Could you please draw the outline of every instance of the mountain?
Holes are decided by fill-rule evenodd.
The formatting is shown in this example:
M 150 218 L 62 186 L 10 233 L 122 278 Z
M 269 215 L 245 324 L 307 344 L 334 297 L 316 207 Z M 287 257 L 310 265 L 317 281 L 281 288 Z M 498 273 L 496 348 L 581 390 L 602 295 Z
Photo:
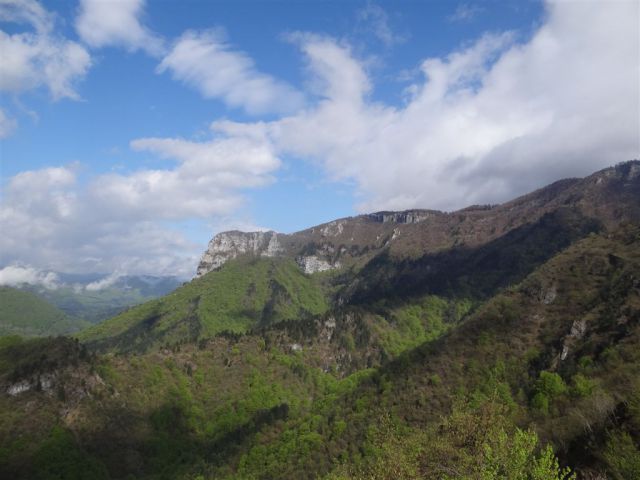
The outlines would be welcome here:
M 244 333 L 254 326 L 269 324 L 274 318 L 280 320 L 303 318 L 322 313 L 329 308 L 319 280 L 304 275 L 292 261 L 286 259 L 242 258 L 230 263 L 223 269 L 197 279 L 177 289 L 169 295 L 130 309 L 81 333 L 78 337 L 94 348 L 106 349 L 115 348 L 120 351 L 144 351 L 149 347 L 210 338 L 222 332 Z
M 359 267 L 383 251 L 395 258 L 415 257 L 463 246 L 472 248 L 496 239 L 516 228 L 537 222 L 542 216 L 565 207 L 584 217 L 597 219 L 609 228 L 626 221 L 637 221 L 640 217 L 640 208 L 637 199 L 640 194 L 640 163 L 628 162 L 615 167 L 603 170 L 583 179 L 571 179 L 563 180 L 502 205 L 473 206 L 454 212 L 444 212 L 429 210 L 412 210 L 401 212 L 380 212 L 337 220 L 289 235 L 272 232 L 226 232 L 216 235 L 211 241 L 197 269 L 197 277 L 221 267 L 227 260 L 246 254 L 263 257 L 283 256 L 294 259 L 306 273 Z
M 386 212 L 339 220 L 293 234 L 227 232 L 212 238 L 195 279 L 163 297 L 132 308 L 71 338 L 34 339 L 0 338 L 0 476 L 8 478 L 279 479 L 487 479 L 640 479 L 640 161 L 622 163 L 583 179 L 564 180 L 502 205 L 470 208 L 451 213 L 426 211 Z
M 328 306 L 371 305 L 379 300 L 433 294 L 446 299 L 456 298 L 474 304 L 487 299 L 499 289 L 519 281 L 539 265 L 575 241 L 593 232 L 614 228 L 624 222 L 640 222 L 640 162 L 629 162 L 596 173 L 584 179 L 563 180 L 502 205 L 469 208 L 451 213 L 422 210 L 383 212 L 338 220 L 289 235 L 272 232 L 223 232 L 212 239 L 198 267 L 196 279 L 162 300 L 131 309 L 81 334 L 79 338 L 95 347 L 117 345 L 120 351 L 205 339 L 223 331 L 245 333 L 275 319 L 284 320 L 322 313 Z M 296 306 L 286 315 L 270 315 L 269 310 L 284 304 Z M 288 281 L 279 278 L 286 268 Z M 214 291 L 215 303 L 205 293 Z M 242 282 L 232 283 L 237 276 Z
M 96 323 L 113 316 L 127 308 L 167 294 L 183 283 L 175 277 L 163 277 L 142 275 L 134 276 L 116 276 L 101 274 L 73 274 L 53 272 L 59 281 L 54 288 L 46 288 L 40 285 L 22 284 L 16 288 L 31 292 L 57 307 L 69 316 L 83 319 L 91 323 Z
M 79 319 L 69 316 L 56 307 L 32 293 L 5 286 L 0 286 L 0 335 L 10 335 L 15 334 L 27 336 L 59 335 L 74 332 L 86 328 L 89 324 Z

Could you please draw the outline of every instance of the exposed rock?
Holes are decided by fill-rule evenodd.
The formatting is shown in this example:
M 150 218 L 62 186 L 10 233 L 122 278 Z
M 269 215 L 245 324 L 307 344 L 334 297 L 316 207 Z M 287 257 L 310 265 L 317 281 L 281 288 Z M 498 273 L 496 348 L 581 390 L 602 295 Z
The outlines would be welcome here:
M 330 236 L 334 237 L 342 234 L 344 230 L 344 220 L 337 220 L 329 223 L 320 228 L 320 234 L 325 237 Z
M 315 255 L 310 255 L 306 256 L 297 257 L 296 261 L 305 274 L 310 274 L 330 270 L 336 268 L 340 268 L 340 264 L 341 263 L 337 262 L 333 265 L 326 260 L 322 259 Z
M 586 319 L 580 319 L 574 321 L 571 327 L 570 332 L 565 339 L 563 345 L 562 351 L 560 357 L 560 361 L 565 360 L 569 352 L 571 345 L 576 341 L 582 338 L 586 332 Z
M 7 394 L 11 396 L 16 396 L 22 393 L 32 390 L 39 390 L 43 392 L 50 392 L 54 384 L 54 377 L 50 374 L 42 374 L 30 379 L 24 379 L 10 385 L 6 389 Z
M 196 276 L 199 277 L 211 271 L 218 269 L 229 260 L 243 254 L 250 254 L 268 257 L 272 257 L 278 255 L 282 250 L 278 238 L 278 234 L 272 231 L 264 232 L 249 232 L 231 231 L 218 234 L 210 241 L 207 249 L 203 255 L 197 270 Z
M 25 392 L 31 390 L 33 386 L 30 381 L 24 380 L 11 385 L 7 388 L 7 393 L 11 396 L 15 396 Z
M 370 214 L 366 216 L 371 220 L 382 223 L 390 223 L 409 224 L 418 223 L 433 217 L 438 214 L 442 215 L 443 213 L 429 210 L 406 210 L 408 211 L 397 212 L 383 211 Z
M 544 292 L 543 291 L 542 299 L 542 303 L 546 305 L 550 304 L 556 299 L 557 295 L 557 289 L 556 285 L 552 285 L 549 289 Z

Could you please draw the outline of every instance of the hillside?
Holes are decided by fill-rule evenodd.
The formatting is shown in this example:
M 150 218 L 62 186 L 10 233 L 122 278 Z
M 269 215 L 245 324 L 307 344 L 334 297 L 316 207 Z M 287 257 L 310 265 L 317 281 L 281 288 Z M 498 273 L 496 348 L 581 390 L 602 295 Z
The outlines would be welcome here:
M 272 325 L 259 335 L 217 337 L 209 341 L 136 356 L 91 357 L 74 347 L 61 359 L 42 363 L 39 355 L 10 369 L 6 362 L 1 377 L 7 392 L 21 385 L 26 392 L 2 397 L 0 412 L 31 409 L 28 399 L 38 405 L 38 415 L 27 421 L 23 415 L 2 416 L 3 439 L 20 424 L 24 430 L 15 444 L 5 444 L 4 470 L 16 479 L 48 463 L 67 473 L 80 465 L 97 478 L 123 478 L 130 474 L 143 478 L 236 478 L 390 478 L 444 478 L 445 472 L 459 472 L 451 478 L 473 478 L 479 470 L 511 453 L 516 438 L 535 449 L 535 442 L 554 444 L 562 462 L 580 470 L 582 479 L 606 470 L 613 478 L 630 479 L 637 462 L 639 369 L 638 344 L 640 332 L 640 232 L 636 228 L 613 235 L 591 235 L 547 261 L 518 284 L 498 294 L 458 324 L 377 368 L 356 369 L 350 376 L 317 364 L 332 343 L 345 343 L 341 335 L 306 335 L 307 343 L 299 349 L 285 348 L 292 339 L 291 324 Z M 364 319 L 360 328 L 354 318 L 335 316 L 334 332 L 364 332 L 371 319 Z M 352 357 L 364 356 L 373 344 L 363 336 L 346 348 Z M 35 347 L 22 343 L 22 352 L 15 346 L 4 347 L 0 354 L 26 358 Z M 523 459 L 532 463 L 541 454 L 525 449 Z M 52 344 L 45 358 L 57 358 L 61 349 Z M 66 412 L 60 429 L 56 422 L 61 408 Z M 491 446 L 494 456 L 483 457 L 485 446 Z M 47 385 L 41 394 L 38 385 Z
M 32 293 L 9 287 L 1 286 L 0 291 L 0 335 L 9 335 L 16 334 L 26 336 L 58 335 L 74 332 L 86 327 L 88 323 L 76 318 L 70 317 L 56 307 Z
M 182 284 L 176 277 L 126 276 L 119 277 L 109 284 L 96 288 L 87 288 L 88 285 L 97 284 L 109 276 L 96 274 L 86 275 L 55 273 L 61 283 L 55 288 L 46 288 L 39 286 L 24 284 L 20 288 L 34 293 L 72 317 L 81 318 L 91 323 L 97 323 L 118 314 L 127 308 L 167 294 Z
M 244 333 L 254 326 L 270 324 L 274 319 L 281 320 L 305 318 L 325 312 L 328 306 L 322 286 L 318 279 L 305 276 L 293 262 L 285 259 L 243 258 L 231 262 L 222 269 L 197 279 L 166 296 L 131 309 L 111 319 L 82 332 L 78 337 L 93 348 L 102 349 L 112 348 L 119 351 L 144 350 L 152 346 L 169 345 L 210 338 L 219 333 Z
M 478 205 L 452 212 L 443 212 L 431 210 L 413 210 L 401 212 L 381 212 L 340 219 L 291 234 L 282 234 L 274 232 L 224 232 L 214 236 L 203 256 L 197 271 L 198 277 L 220 267 L 229 259 L 248 254 L 265 257 L 285 257 L 294 259 L 306 273 L 330 270 L 344 271 L 353 268 L 357 270 L 379 254 L 387 254 L 393 259 L 407 259 L 449 250 L 458 247 L 474 248 L 498 239 L 513 230 L 537 222 L 544 216 L 561 209 L 570 209 L 578 216 L 598 220 L 605 228 L 614 228 L 622 222 L 640 222 L 640 161 L 630 161 L 595 173 L 585 178 L 561 180 L 531 193 L 500 205 Z
M 385 212 L 340 220 L 289 235 L 272 232 L 225 232 L 214 237 L 203 257 L 195 280 L 162 299 L 132 309 L 81 334 L 79 338 L 98 350 L 116 347 L 118 351 L 144 351 L 148 348 L 206 339 L 221 332 L 244 333 L 270 322 L 304 318 L 327 310 L 329 306 L 366 305 L 414 296 L 433 295 L 453 301 L 460 299 L 476 304 L 487 299 L 499 289 L 518 281 L 556 253 L 586 235 L 624 223 L 640 221 L 640 162 L 628 162 L 581 179 L 561 181 L 503 205 L 481 208 L 475 207 L 451 213 L 418 210 L 398 213 Z
M 174 479 L 428 479 L 629 480 L 640 476 L 640 162 L 628 162 L 581 179 L 562 181 L 506 204 L 448 214 L 420 211 L 374 214 L 332 223 L 288 236 L 232 232 L 215 237 L 203 257 L 207 271 L 165 297 L 140 305 L 78 334 L 76 338 L 24 340 L 11 336 L 0 340 L 0 476 L 9 478 Z M 352 243 L 342 249 L 345 231 Z

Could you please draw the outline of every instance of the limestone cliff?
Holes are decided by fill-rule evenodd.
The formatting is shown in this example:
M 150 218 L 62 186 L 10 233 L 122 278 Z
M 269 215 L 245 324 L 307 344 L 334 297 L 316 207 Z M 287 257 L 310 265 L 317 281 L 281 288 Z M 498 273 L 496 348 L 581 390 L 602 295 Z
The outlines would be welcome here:
M 278 238 L 278 234 L 272 231 L 264 232 L 249 232 L 231 231 L 220 233 L 214 236 L 203 255 L 198 267 L 196 277 L 201 276 L 220 267 L 229 260 L 244 254 L 250 254 L 258 256 L 272 257 L 278 255 L 282 250 Z

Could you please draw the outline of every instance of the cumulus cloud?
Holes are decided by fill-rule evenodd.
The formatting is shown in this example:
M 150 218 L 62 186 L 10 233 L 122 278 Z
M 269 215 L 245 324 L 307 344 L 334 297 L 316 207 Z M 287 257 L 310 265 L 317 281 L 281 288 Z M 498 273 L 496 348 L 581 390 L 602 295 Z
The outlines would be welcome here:
M 79 183 L 74 169 L 62 167 L 24 172 L 9 179 L 3 193 L 3 200 L 0 209 L 0 230 L 11 233 L 0 237 L 0 264 L 23 262 L 49 270 L 71 272 L 131 272 L 135 273 L 191 275 L 200 252 L 200 246 L 189 240 L 180 232 L 150 216 L 146 218 L 119 217 L 113 206 L 95 199 L 90 188 Z
M 169 70 L 174 78 L 199 91 L 204 97 L 220 99 L 228 106 L 243 109 L 250 114 L 279 113 L 291 112 L 299 108 L 303 102 L 303 96 L 291 86 L 259 71 L 250 57 L 241 51 L 234 50 L 227 41 L 223 32 L 218 30 L 187 31 L 174 43 L 169 53 L 164 57 L 157 70 L 160 74 Z
M 114 0 L 110 1 L 98 0 L 81 0 L 79 12 L 75 24 L 76 30 L 83 41 L 92 47 L 118 46 L 123 47 L 131 51 L 142 50 L 157 57 L 163 53 L 163 39 L 155 34 L 140 22 L 144 12 L 145 0 Z
M 18 286 L 26 284 L 42 286 L 48 289 L 56 289 L 59 287 L 58 278 L 56 274 L 52 272 L 44 272 L 29 266 L 11 265 L 0 269 L 0 285 L 7 286 Z
M 505 200 L 563 177 L 580 175 L 640 155 L 639 44 L 628 39 L 638 37 L 638 2 L 591 3 L 551 2 L 547 4 L 546 21 L 527 43 L 519 43 L 514 33 L 488 34 L 443 58 L 426 58 L 421 64 L 422 79 L 407 88 L 408 100 L 401 108 L 371 101 L 372 82 L 363 66 L 344 45 L 326 38 L 302 35 L 300 44 L 321 91 L 314 107 L 267 124 L 216 124 L 223 132 L 265 131 L 280 154 L 310 159 L 324 166 L 331 179 L 356 181 L 361 199 L 359 210 L 398 209 L 421 207 L 452 209 L 475 203 L 491 203 Z
M 54 17 L 37 2 L 30 0 L 6 0 L 0 3 L 0 21 L 28 25 L 29 31 L 10 33 L 0 30 L 0 62 L 2 66 L 2 75 L 0 75 L 0 92 L 18 93 L 43 86 L 47 87 L 53 99 L 57 100 L 65 97 L 75 99 L 79 97 L 75 87 L 76 82 L 84 77 L 91 65 L 91 59 L 87 51 L 78 43 L 67 39 L 55 32 Z
M 11 233 L 0 238 L 0 263 L 20 260 L 62 271 L 114 271 L 139 273 L 191 275 L 202 247 L 188 240 L 169 222 L 196 219 L 208 220 L 230 216 L 244 200 L 242 190 L 268 184 L 271 180 L 271 173 L 281 165 L 270 145 L 255 135 L 237 135 L 231 138 L 218 134 L 211 141 L 198 143 L 182 139 L 145 138 L 132 141 L 132 148 L 175 160 L 174 168 L 151 170 L 142 169 L 128 174 L 103 174 L 81 185 L 74 167 L 59 167 L 23 172 L 9 179 L 4 191 L 3 203 L 0 209 L 0 226 L 2 231 Z

